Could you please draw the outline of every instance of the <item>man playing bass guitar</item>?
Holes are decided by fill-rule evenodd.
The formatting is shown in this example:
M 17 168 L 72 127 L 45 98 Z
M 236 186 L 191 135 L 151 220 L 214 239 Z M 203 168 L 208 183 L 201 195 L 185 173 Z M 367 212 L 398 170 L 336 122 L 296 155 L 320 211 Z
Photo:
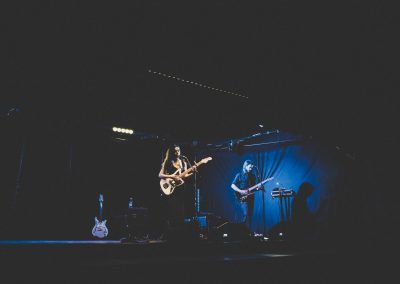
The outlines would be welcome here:
M 232 182 L 231 187 L 234 190 L 236 195 L 240 201 L 241 209 L 242 213 L 239 222 L 245 223 L 248 228 L 251 229 L 252 219 L 254 204 L 254 195 L 249 193 L 251 192 L 248 189 L 255 185 L 258 180 L 256 176 L 253 172 L 254 163 L 250 160 L 246 160 L 243 165 L 242 169 L 243 170 L 236 174 Z M 256 190 L 262 186 L 261 184 Z M 247 198 L 241 198 L 245 196 Z

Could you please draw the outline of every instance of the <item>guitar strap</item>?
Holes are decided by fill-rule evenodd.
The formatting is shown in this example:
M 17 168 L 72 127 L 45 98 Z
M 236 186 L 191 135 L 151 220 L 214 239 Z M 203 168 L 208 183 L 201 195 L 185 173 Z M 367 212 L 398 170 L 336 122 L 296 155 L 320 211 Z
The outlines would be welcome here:
M 184 160 L 180 159 L 181 162 L 177 164 L 180 166 L 177 169 L 174 165 L 174 161 L 172 159 L 170 162 L 170 167 L 167 168 L 167 174 L 172 174 L 176 172 L 177 170 L 179 174 L 180 174 L 185 171 L 186 167 L 187 169 L 187 164 Z
M 172 174 L 176 172 L 176 171 L 180 169 L 181 168 L 176 168 L 174 165 L 174 160 L 170 159 L 167 164 L 166 168 L 165 169 L 166 174 Z

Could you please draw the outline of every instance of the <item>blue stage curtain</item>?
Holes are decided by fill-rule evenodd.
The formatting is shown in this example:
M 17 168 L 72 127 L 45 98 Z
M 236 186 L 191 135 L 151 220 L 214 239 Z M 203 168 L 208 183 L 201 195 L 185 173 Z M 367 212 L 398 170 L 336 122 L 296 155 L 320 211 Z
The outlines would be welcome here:
M 352 185 L 358 177 L 351 172 L 351 161 L 334 147 L 326 147 L 309 139 L 305 139 L 286 133 L 259 137 L 257 141 L 244 141 L 241 151 L 233 151 L 225 147 L 202 150 L 198 154 L 198 159 L 209 155 L 214 159 L 201 169 L 199 185 L 202 197 L 201 211 L 207 211 L 223 217 L 232 222 L 238 219 L 240 213 L 239 202 L 230 186 L 235 174 L 242 170 L 243 162 L 248 159 L 253 160 L 259 169 L 262 180 L 273 176 L 273 179 L 265 184 L 265 191 L 255 192 L 253 223 L 251 231 L 266 234 L 283 221 L 292 221 L 292 204 L 294 199 L 298 198 L 299 190 L 307 187 L 311 189 L 305 200 L 305 209 L 314 218 L 316 223 L 326 226 L 332 226 L 340 221 L 334 219 L 346 214 L 343 204 L 350 203 L 352 199 L 347 192 L 350 190 L 354 191 L 350 196 L 355 196 L 357 190 Z M 289 214 L 280 215 L 279 198 L 272 198 L 271 191 L 277 188 L 292 189 L 296 196 L 288 199 Z M 345 220 L 349 216 L 342 216 Z

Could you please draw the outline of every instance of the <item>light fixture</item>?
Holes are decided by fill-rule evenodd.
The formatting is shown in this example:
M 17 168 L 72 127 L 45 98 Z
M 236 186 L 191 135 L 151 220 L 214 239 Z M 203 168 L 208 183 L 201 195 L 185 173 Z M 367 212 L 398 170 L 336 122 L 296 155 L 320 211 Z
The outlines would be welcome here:
M 114 132 L 123 133 L 127 134 L 132 135 L 134 134 L 134 130 L 125 128 L 115 127 L 116 126 L 112 127 L 112 131 Z

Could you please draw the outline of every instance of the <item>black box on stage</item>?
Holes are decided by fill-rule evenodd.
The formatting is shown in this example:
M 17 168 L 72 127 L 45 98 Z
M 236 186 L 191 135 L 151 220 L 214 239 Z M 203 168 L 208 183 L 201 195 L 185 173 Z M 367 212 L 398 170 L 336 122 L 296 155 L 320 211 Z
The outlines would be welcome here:
M 244 241 L 250 239 L 251 235 L 251 233 L 244 223 L 235 223 L 225 222 L 217 226 L 213 226 L 210 230 L 210 238 L 214 239 L 218 241 Z
M 245 241 L 251 239 L 251 232 L 247 227 L 245 223 L 233 223 L 229 222 L 226 218 L 210 213 L 204 213 L 203 215 L 187 218 L 184 221 L 187 232 L 190 232 L 192 237 L 194 236 L 198 239 L 202 239 L 213 240 L 219 242 L 226 242 Z
M 133 207 L 135 208 L 130 208 L 126 211 L 125 218 L 125 222 L 128 233 L 130 238 L 142 238 L 147 234 L 148 234 L 150 229 L 149 226 L 148 213 L 148 209 L 143 207 Z
M 194 217 L 186 218 L 184 222 L 187 228 L 190 228 L 191 232 L 196 236 L 201 239 L 213 240 L 218 241 L 243 241 L 247 240 L 251 238 L 251 232 L 247 227 L 245 223 L 231 223 L 226 219 L 220 216 L 210 213 L 205 213 L 202 215 L 196 216 Z

